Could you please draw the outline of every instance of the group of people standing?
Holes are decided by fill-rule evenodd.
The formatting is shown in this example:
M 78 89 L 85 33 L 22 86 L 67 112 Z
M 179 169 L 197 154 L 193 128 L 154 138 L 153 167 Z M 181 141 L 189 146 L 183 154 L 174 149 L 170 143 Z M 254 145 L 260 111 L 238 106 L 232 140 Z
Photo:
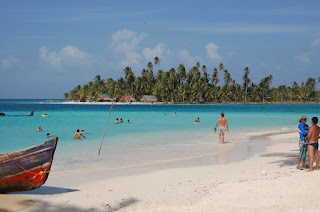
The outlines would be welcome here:
M 303 115 L 299 121 L 300 122 L 298 128 L 300 136 L 299 141 L 299 147 L 300 151 L 298 159 L 298 164 L 297 169 L 303 170 L 301 169 L 307 168 L 306 163 L 306 154 L 308 153 L 310 164 L 308 171 L 313 171 L 313 167 L 314 159 L 315 157 L 316 163 L 315 169 L 319 171 L 319 157 L 318 148 L 319 146 L 318 141 L 320 133 L 320 127 L 316 124 L 318 124 L 318 118 L 314 116 L 311 120 L 311 127 L 306 123 L 307 121 L 307 117 Z M 302 162 L 302 167 L 301 164 L 301 160 Z

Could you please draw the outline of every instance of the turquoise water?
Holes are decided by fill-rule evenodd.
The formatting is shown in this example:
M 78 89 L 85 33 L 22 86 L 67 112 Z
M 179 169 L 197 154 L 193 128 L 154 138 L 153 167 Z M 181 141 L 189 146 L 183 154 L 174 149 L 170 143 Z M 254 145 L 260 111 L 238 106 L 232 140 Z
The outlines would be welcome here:
M 120 148 L 130 148 L 138 146 L 149 146 L 168 143 L 178 143 L 183 145 L 203 136 L 214 136 L 213 128 L 221 112 L 225 113 L 231 129 L 230 134 L 246 134 L 250 135 L 296 129 L 300 115 L 305 115 L 309 117 L 320 115 L 320 104 L 252 104 L 248 105 L 240 104 L 221 104 L 217 105 L 114 105 L 109 125 L 102 150 L 115 151 Z M 29 114 L 31 109 L 35 111 L 34 117 L 20 117 L 8 116 L 0 117 L 0 133 L 1 143 L 0 154 L 17 150 L 41 143 L 47 140 L 46 133 L 54 134 L 59 137 L 59 146 L 57 152 L 61 157 L 71 159 L 84 157 L 88 155 L 96 155 L 104 130 L 111 105 L 93 105 L 65 104 L 59 100 L 0 100 L 0 111 L 8 115 L 21 114 Z M 73 140 L 72 136 L 77 129 L 85 130 L 87 138 L 80 141 Z M 121 124 L 113 123 L 116 118 L 122 118 L 125 122 Z M 194 126 L 193 121 L 199 116 L 201 123 Z M 45 131 L 39 132 L 35 131 L 39 125 Z M 48 117 L 41 117 L 41 114 L 48 114 Z M 126 123 L 128 118 L 132 123 Z M 178 113 L 174 117 L 174 112 Z

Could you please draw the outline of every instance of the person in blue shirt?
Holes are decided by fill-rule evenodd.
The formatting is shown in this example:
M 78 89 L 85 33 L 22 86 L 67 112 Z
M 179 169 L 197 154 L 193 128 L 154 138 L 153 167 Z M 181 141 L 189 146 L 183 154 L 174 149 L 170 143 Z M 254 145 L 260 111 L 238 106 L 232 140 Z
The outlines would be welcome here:
M 304 146 L 305 138 L 308 134 L 309 126 L 306 124 L 307 118 L 306 116 L 302 116 L 299 122 L 301 123 L 298 126 L 299 134 L 300 136 L 299 141 L 299 145 L 300 153 Z M 298 164 L 297 169 L 302 169 L 306 167 L 305 163 L 306 159 L 305 154 L 299 154 L 298 160 Z M 302 166 L 300 166 L 301 162 L 302 159 Z

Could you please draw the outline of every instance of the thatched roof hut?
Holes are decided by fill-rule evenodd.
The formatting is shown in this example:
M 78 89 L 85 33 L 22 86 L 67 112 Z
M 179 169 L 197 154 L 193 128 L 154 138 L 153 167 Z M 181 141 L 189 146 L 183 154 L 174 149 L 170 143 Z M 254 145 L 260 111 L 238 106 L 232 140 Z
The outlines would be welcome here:
M 157 102 L 157 98 L 155 96 L 151 95 L 144 95 L 140 100 L 140 102 L 149 102 L 147 103 Z

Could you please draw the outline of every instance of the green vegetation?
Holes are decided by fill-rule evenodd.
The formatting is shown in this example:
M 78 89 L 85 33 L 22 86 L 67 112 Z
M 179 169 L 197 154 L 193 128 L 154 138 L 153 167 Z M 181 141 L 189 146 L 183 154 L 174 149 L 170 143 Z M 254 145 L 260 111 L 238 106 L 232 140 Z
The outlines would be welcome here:
M 230 73 L 221 62 L 218 68 L 214 68 L 211 77 L 208 68 L 204 65 L 200 68 L 199 62 L 187 72 L 184 65 L 180 64 L 177 69 L 172 68 L 166 72 L 159 69 L 155 75 L 153 71 L 154 67 L 159 67 L 160 63 L 160 58 L 154 57 L 154 63 L 150 62 L 147 65 L 147 69 L 143 69 L 140 76 L 136 76 L 130 67 L 125 67 L 123 71 L 125 75 L 117 80 L 110 78 L 103 80 L 98 74 L 94 80 L 83 86 L 79 85 L 69 92 L 64 94 L 64 99 L 77 100 L 81 100 L 87 98 L 93 101 L 97 101 L 102 94 L 108 94 L 111 98 L 132 95 L 137 101 L 144 95 L 155 95 L 160 102 L 178 102 L 191 103 L 214 102 L 294 102 L 319 101 L 320 97 L 320 91 L 316 89 L 317 80 L 320 84 L 320 76 L 318 79 L 310 78 L 299 86 L 297 82 L 293 82 L 292 87 L 281 85 L 277 88 L 271 87 L 273 76 L 271 75 L 262 78 L 258 84 L 253 83 L 249 77 L 251 71 L 249 67 L 245 67 L 243 71 L 242 83 L 239 84 L 231 78 Z M 219 86 L 220 77 L 224 79 Z

